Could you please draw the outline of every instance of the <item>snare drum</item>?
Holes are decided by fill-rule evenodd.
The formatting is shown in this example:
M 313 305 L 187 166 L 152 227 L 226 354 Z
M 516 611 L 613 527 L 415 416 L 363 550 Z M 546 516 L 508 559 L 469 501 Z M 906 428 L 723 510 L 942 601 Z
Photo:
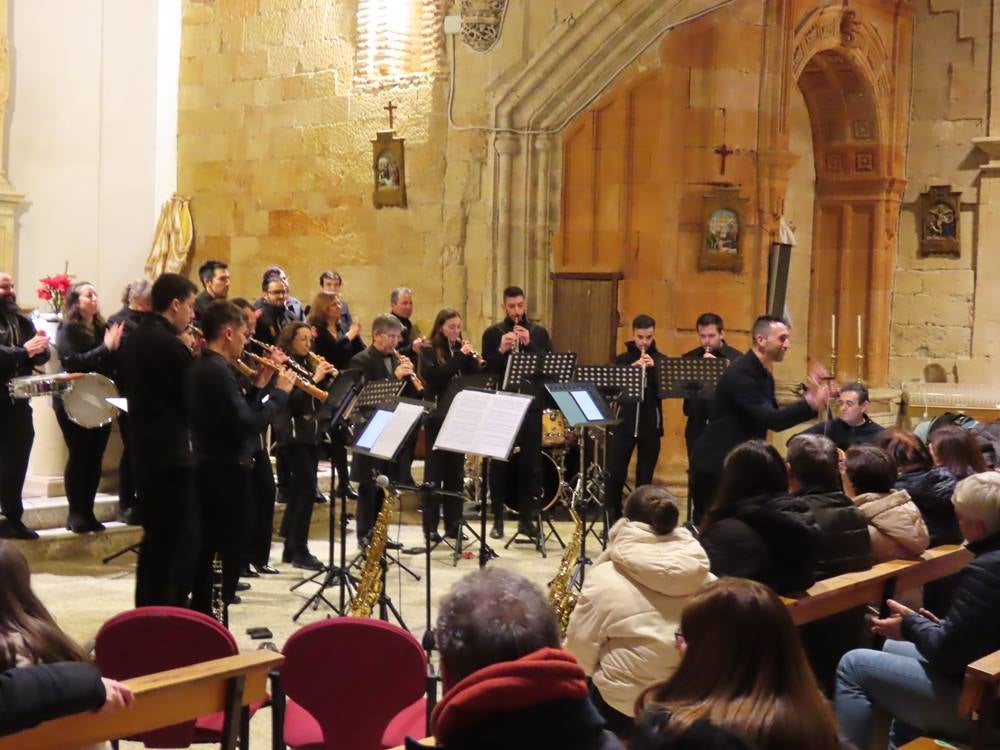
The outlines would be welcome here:
M 74 422 L 84 428 L 94 429 L 110 424 L 117 410 L 106 399 L 119 396 L 118 392 L 113 381 L 102 375 L 95 373 L 86 373 L 73 381 L 71 389 L 62 394 L 63 403 L 68 417 Z
M 80 378 L 83 374 L 73 374 L 62 373 L 56 374 L 35 375 L 14 378 L 7 384 L 12 399 L 25 399 L 56 394 L 64 394 L 73 387 L 73 381 Z
M 567 441 L 567 435 L 570 431 L 564 415 L 559 410 L 553 409 L 547 409 L 542 414 L 542 447 L 554 447 L 564 445 Z

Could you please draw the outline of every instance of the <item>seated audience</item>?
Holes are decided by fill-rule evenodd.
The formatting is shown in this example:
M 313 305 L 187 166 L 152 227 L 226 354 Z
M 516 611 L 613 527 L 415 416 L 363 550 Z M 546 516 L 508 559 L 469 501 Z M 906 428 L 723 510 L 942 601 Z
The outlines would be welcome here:
M 714 577 L 709 571 L 709 560 L 703 548 L 687 529 L 677 526 L 679 512 L 670 493 L 664 488 L 648 485 L 635 489 L 625 501 L 624 516 L 609 532 L 607 547 L 589 571 L 569 622 L 564 648 L 575 656 L 591 680 L 591 696 L 613 732 L 625 739 L 632 732 L 634 703 L 644 688 L 672 674 L 680 659 L 673 645 L 673 634 L 679 626 L 681 612 L 690 597 Z
M 945 468 L 953 474 L 958 481 L 974 474 L 987 471 L 988 467 L 976 437 L 968 430 L 955 425 L 946 425 L 933 431 L 929 438 L 929 450 L 935 466 Z
M 957 481 L 956 476 L 945 466 L 935 466 L 928 448 L 911 432 L 893 429 L 885 431 L 876 444 L 885 450 L 896 463 L 899 474 L 894 488 L 906 490 L 922 514 L 929 533 L 929 547 L 947 544 L 960 544 L 962 539 L 951 500 Z
M 867 519 L 874 563 L 897 559 L 916 559 L 927 549 L 929 542 L 928 531 L 920 512 L 905 490 L 894 489 L 897 473 L 895 462 L 884 450 L 874 446 L 866 445 L 852 447 L 847 451 L 842 475 L 844 490 Z
M 752 579 L 768 585 L 780 594 L 803 591 L 814 583 L 814 558 L 818 529 L 809 516 L 809 508 L 802 500 L 787 497 L 788 479 L 784 462 L 775 448 L 763 440 L 750 440 L 736 447 L 727 456 L 715 501 L 707 514 L 701 530 L 701 542 L 709 557 L 712 573 L 718 576 L 732 576 Z
M 647 689 L 637 702 L 637 710 L 644 709 L 639 721 L 638 737 L 649 737 L 651 725 L 666 742 L 655 747 L 671 747 L 666 741 L 704 719 L 724 729 L 737 733 L 759 750 L 834 750 L 840 747 L 834 717 L 809 670 L 787 607 L 774 592 L 757 582 L 729 577 L 710 583 L 691 599 L 683 612 L 675 641 L 682 658 L 673 676 Z M 642 748 L 654 746 L 643 742 Z
M 444 694 L 433 710 L 430 729 L 442 748 L 491 748 L 495 750 L 620 750 L 621 746 L 591 702 L 585 674 L 571 654 L 559 648 L 559 632 L 555 613 L 539 588 L 520 575 L 497 568 L 487 568 L 464 576 L 441 601 L 436 630 L 441 659 L 441 677 Z M 408 749 L 421 746 L 407 739 Z
M 914 611 L 890 599 L 891 617 L 872 620 L 872 631 L 888 639 L 881 650 L 859 649 L 847 653 L 838 666 L 835 699 L 835 708 L 842 736 L 859 748 L 870 748 L 878 710 L 893 717 L 890 740 L 894 748 L 923 734 L 950 740 L 966 740 L 971 736 L 972 720 L 959 716 L 957 709 L 964 670 L 969 663 L 1000 648 L 1000 474 L 989 472 L 968 477 L 959 484 L 953 498 L 960 529 L 976 559 L 960 572 L 952 605 L 942 618 L 926 610 Z
M 742 736 L 716 726 L 706 719 L 700 719 L 683 731 L 675 734 L 664 730 L 670 721 L 670 715 L 663 711 L 649 712 L 647 720 L 634 731 L 629 746 L 629 750 L 755 750 Z
M 838 449 L 845 450 L 854 445 L 873 443 L 885 429 L 868 417 L 867 412 L 870 405 L 868 389 L 862 383 L 852 382 L 841 387 L 838 399 L 839 410 L 838 417 L 820 422 L 798 434 L 822 435 L 832 440 Z
M 836 446 L 827 438 L 816 435 L 798 435 L 789 442 L 787 458 L 791 496 L 804 501 L 820 531 L 815 564 L 816 576 L 819 580 L 849 572 L 869 569 L 872 564 L 871 545 L 865 517 L 840 489 L 839 460 Z

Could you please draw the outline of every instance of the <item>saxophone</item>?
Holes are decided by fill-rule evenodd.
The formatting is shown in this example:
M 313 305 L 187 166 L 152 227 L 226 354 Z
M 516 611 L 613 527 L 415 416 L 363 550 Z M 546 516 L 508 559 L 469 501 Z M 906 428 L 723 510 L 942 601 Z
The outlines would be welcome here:
M 350 606 L 350 616 L 370 617 L 382 593 L 383 581 L 383 556 L 393 515 L 392 496 L 386 497 L 374 524 L 356 592 Z
M 211 606 L 212 616 L 221 623 L 224 627 L 228 627 L 228 620 L 227 607 L 223 599 L 223 575 L 222 562 L 217 552 L 212 561 L 212 577 Z
M 550 583 L 549 594 L 549 601 L 556 613 L 559 624 L 561 635 L 565 637 L 571 614 L 577 602 L 578 594 L 573 588 L 574 569 L 582 548 L 585 525 L 582 517 L 570 503 L 569 510 L 575 525 L 574 530 L 561 559 L 557 573 Z

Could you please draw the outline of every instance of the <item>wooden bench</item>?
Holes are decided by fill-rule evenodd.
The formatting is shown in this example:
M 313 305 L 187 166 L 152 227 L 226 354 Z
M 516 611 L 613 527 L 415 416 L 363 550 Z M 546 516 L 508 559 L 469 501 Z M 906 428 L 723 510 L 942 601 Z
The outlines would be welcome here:
M 90 712 L 71 715 L 40 724 L 34 728 L 0 738 L 0 750 L 63 750 L 130 736 L 220 712 L 225 712 L 222 748 L 228 750 L 235 748 L 240 725 L 241 708 L 265 698 L 269 672 L 283 662 L 283 655 L 270 651 L 255 651 L 131 679 L 124 682 L 133 692 L 135 700 L 131 709 L 104 714 Z

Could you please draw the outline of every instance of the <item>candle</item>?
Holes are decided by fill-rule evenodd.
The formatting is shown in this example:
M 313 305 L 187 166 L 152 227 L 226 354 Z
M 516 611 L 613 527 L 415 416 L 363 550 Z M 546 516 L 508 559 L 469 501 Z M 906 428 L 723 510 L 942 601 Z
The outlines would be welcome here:
M 836 315 L 835 313 L 831 315 L 831 345 L 834 352 L 836 351 Z
M 862 316 L 859 314 L 857 317 L 857 346 L 859 353 L 862 349 Z

